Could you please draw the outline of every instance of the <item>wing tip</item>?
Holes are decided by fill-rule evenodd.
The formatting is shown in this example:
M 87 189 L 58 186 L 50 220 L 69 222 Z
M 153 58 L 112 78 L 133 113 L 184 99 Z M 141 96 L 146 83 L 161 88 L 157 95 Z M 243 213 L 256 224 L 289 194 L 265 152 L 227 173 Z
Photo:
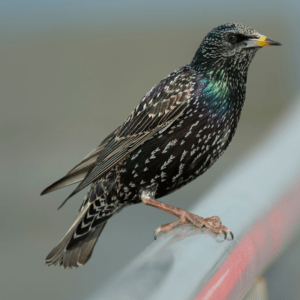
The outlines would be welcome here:
M 43 190 L 40 194 L 40 196 L 42 196 L 46 194 L 50 193 L 49 188 L 48 186 L 47 188 Z
M 58 187 L 58 185 L 61 181 L 61 179 L 57 181 L 52 184 L 46 188 L 41 192 L 40 196 L 47 194 L 60 188 L 62 187 Z
M 54 191 L 68 186 L 76 183 L 82 181 L 83 177 L 81 176 L 78 178 L 70 178 L 70 177 L 66 175 L 46 188 L 41 192 L 40 196 L 47 194 Z M 81 175 L 80 173 L 79 175 Z M 71 179 L 73 180 L 70 180 Z
M 58 210 L 63 207 L 66 202 L 73 196 L 78 192 L 76 188 L 62 203 L 58 208 L 57 210 Z

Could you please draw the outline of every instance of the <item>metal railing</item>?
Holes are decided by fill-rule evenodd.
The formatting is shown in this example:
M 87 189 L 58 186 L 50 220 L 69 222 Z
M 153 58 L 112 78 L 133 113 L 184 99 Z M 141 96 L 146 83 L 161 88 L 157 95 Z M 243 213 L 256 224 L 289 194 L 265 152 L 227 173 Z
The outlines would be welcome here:
M 189 211 L 207 218 L 214 215 L 219 216 L 225 225 L 232 230 L 235 236 L 234 240 L 224 240 L 204 229 L 197 229 L 187 225 L 176 228 L 166 234 L 162 235 L 146 249 L 121 272 L 101 290 L 96 293 L 91 299 L 143 299 L 147 300 L 216 299 L 242 299 L 257 277 L 291 240 L 299 226 L 300 216 L 300 105 L 295 105 L 283 118 L 270 135 L 267 141 L 257 149 L 238 166 L 234 168 L 211 190 L 209 194 Z

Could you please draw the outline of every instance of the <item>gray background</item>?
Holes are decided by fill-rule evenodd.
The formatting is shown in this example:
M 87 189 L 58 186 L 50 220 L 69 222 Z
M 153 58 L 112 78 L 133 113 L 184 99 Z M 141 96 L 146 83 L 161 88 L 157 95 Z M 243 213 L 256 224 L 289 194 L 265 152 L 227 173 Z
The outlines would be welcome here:
M 300 5 L 295 1 L 252 1 L 246 4 L 239 1 L 159 1 L 144 2 L 138 1 L 79 1 L 18 1 L 0 3 L 0 119 L 1 167 L 0 236 L 1 240 L 0 263 L 0 299 L 84 299 L 106 282 L 151 242 L 153 230 L 161 224 L 175 220 L 172 216 L 141 204 L 127 208 L 109 221 L 88 264 L 75 270 L 67 270 L 57 267 L 46 268 L 44 258 L 66 232 L 74 219 L 86 191 L 76 195 L 59 211 L 55 210 L 71 191 L 71 187 L 40 197 L 41 190 L 62 176 L 77 163 L 126 118 L 145 93 L 156 83 L 175 69 L 189 62 L 206 33 L 216 26 L 231 21 L 244 23 L 253 27 L 263 34 L 282 42 L 283 46 L 263 49 L 258 52 L 250 68 L 247 87 L 247 98 L 240 123 L 234 140 L 222 158 L 203 176 L 174 194 L 164 198 L 165 202 L 187 209 L 221 178 L 231 166 L 247 158 L 247 153 L 263 142 L 272 126 L 298 93 L 299 69 L 298 53 L 300 40 L 298 35 Z

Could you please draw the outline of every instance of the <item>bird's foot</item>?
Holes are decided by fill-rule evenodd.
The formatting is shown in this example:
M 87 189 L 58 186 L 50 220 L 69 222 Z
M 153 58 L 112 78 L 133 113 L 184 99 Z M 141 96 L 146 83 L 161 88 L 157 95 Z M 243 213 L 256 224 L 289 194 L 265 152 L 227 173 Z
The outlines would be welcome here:
M 161 226 L 157 228 L 154 232 L 154 239 L 157 239 L 159 233 L 162 232 L 167 232 L 173 228 L 178 225 L 187 224 L 191 224 L 199 228 L 207 227 L 205 228 L 207 228 L 214 233 L 217 234 L 223 233 L 225 239 L 227 238 L 227 234 L 231 234 L 230 235 L 232 239 L 234 238 L 233 234 L 227 227 L 223 226 L 221 221 L 219 217 L 215 216 L 211 217 L 205 219 L 197 215 L 188 212 L 188 211 L 181 209 L 177 209 L 177 211 L 179 219 L 171 223 L 168 223 Z
M 142 190 L 141 199 L 144 204 L 152 206 L 158 208 L 175 216 L 179 219 L 173 222 L 165 224 L 161 226 L 154 231 L 154 238 L 155 240 L 160 232 L 167 232 L 173 228 L 178 225 L 187 224 L 191 224 L 199 228 L 207 227 L 212 233 L 218 234 L 223 233 L 226 240 L 228 234 L 230 234 L 232 239 L 234 238 L 233 234 L 227 227 L 223 226 L 221 221 L 219 217 L 215 216 L 205 219 L 197 215 L 191 213 L 183 209 L 169 205 L 152 198 L 155 191 L 150 193 L 149 191 Z

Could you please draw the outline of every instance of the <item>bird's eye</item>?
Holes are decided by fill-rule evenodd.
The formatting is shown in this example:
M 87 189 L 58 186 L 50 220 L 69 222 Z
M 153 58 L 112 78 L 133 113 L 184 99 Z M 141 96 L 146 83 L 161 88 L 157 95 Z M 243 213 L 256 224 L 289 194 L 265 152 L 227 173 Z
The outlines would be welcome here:
M 237 42 L 237 36 L 234 34 L 229 34 L 227 37 L 228 41 L 233 44 Z

